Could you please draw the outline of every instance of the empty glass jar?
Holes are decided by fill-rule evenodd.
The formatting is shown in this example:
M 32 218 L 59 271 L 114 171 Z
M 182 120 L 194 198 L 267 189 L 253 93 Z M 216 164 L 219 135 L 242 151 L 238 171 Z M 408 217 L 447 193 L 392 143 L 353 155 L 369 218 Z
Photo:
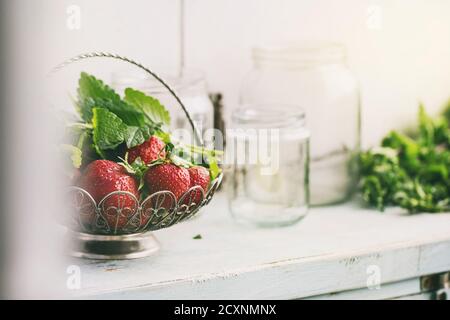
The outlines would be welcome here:
M 297 106 L 278 105 L 247 105 L 234 111 L 232 115 L 232 126 L 227 131 L 226 161 L 230 162 L 231 166 L 227 176 L 227 188 L 229 207 L 232 215 L 237 221 L 265 227 L 288 225 L 294 223 L 304 217 L 308 210 L 309 132 L 305 127 L 305 114 Z
M 245 78 L 241 91 L 240 99 L 242 104 L 277 103 L 295 104 L 301 106 L 305 112 L 308 119 L 307 126 L 311 133 L 311 173 L 310 180 L 312 205 L 330 204 L 344 200 L 349 196 L 354 186 L 355 178 L 353 156 L 359 148 L 360 134 L 359 90 L 355 79 L 347 67 L 345 49 L 342 45 L 331 43 L 307 43 L 301 45 L 276 48 L 254 48 L 253 53 L 253 68 Z

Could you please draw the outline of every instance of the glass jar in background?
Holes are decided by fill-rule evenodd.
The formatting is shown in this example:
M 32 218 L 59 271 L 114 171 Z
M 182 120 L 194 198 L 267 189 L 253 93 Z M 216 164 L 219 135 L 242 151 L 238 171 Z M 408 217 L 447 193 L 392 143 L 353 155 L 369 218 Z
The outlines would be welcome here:
M 307 214 L 309 192 L 308 188 L 309 156 L 309 132 L 305 127 L 305 117 L 303 112 L 299 107 L 278 105 L 247 105 L 234 111 L 232 115 L 232 125 L 227 131 L 226 162 L 230 164 L 226 178 L 229 208 L 233 217 L 239 222 L 265 227 L 291 225 L 301 219 Z
M 336 203 L 347 199 L 355 185 L 354 154 L 359 148 L 360 142 L 360 121 L 359 90 L 356 80 L 346 65 L 346 57 L 345 48 L 338 44 L 309 44 L 277 48 L 253 48 L 253 68 L 244 80 L 240 95 L 240 102 L 244 104 L 275 103 L 282 103 L 300 105 L 305 112 L 308 119 L 308 128 L 311 133 L 311 159 L 310 188 L 312 205 L 320 205 Z
M 199 71 L 192 71 L 188 70 L 181 73 L 172 72 L 161 73 L 160 77 L 174 89 L 181 99 L 191 115 L 192 119 L 196 124 L 202 134 L 207 130 L 213 128 L 214 114 L 213 106 L 208 94 L 207 89 L 206 81 L 203 74 Z M 171 116 L 171 130 L 180 129 L 185 129 L 192 133 L 192 130 L 184 113 L 167 90 L 159 82 L 145 74 L 141 73 L 114 73 L 112 76 L 112 85 L 114 89 L 121 93 L 128 87 L 132 87 L 158 99 L 169 111 Z M 185 140 L 184 142 L 193 144 L 195 141 L 189 137 L 189 141 Z

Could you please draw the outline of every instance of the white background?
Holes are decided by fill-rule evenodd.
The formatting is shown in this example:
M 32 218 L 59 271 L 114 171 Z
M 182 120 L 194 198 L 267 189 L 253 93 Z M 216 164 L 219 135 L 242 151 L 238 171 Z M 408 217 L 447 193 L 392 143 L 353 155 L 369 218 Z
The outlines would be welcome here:
M 202 69 L 206 74 L 210 90 L 224 92 L 226 101 L 226 108 L 230 109 L 236 106 L 241 80 L 251 67 L 250 48 L 255 45 L 266 45 L 310 39 L 340 41 L 348 47 L 349 65 L 361 83 L 363 115 L 362 139 L 364 147 L 373 145 L 391 128 L 409 124 L 415 120 L 418 102 L 422 100 L 432 112 L 437 112 L 450 96 L 450 0 L 345 0 L 339 1 L 325 0 L 186 0 L 186 67 Z M 143 0 L 115 1 L 109 0 L 65 1 L 46 1 L 49 5 L 44 9 L 46 36 L 50 38 L 51 49 L 49 61 L 54 63 L 81 52 L 99 50 L 111 51 L 127 55 L 157 69 L 176 66 L 178 62 L 178 0 Z M 81 12 L 81 29 L 71 30 L 66 26 L 68 15 L 65 10 L 72 4 L 79 5 Z

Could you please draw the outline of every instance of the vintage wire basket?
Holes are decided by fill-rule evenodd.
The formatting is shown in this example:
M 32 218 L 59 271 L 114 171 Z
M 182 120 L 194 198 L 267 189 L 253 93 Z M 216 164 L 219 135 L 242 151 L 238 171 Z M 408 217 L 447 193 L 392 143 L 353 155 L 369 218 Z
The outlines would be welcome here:
M 222 172 L 216 179 L 211 182 L 206 192 L 199 186 L 192 187 L 177 200 L 174 194 L 169 191 L 160 191 L 152 194 L 141 201 L 132 193 L 123 191 L 116 191 L 106 195 L 98 204 L 87 191 L 79 187 L 71 187 L 68 192 L 70 214 L 66 222 L 69 232 L 72 256 L 99 259 L 126 259 L 144 257 L 150 255 L 159 249 L 159 244 L 151 232 L 160 229 L 169 227 L 192 218 L 198 213 L 200 209 L 209 203 L 222 180 Z M 139 63 L 126 57 L 104 52 L 96 52 L 79 55 L 66 61 L 54 68 L 51 73 L 60 70 L 69 64 L 82 60 L 92 58 L 109 58 L 127 62 L 145 71 L 163 85 L 175 99 L 184 112 L 193 130 L 196 141 L 199 145 L 203 145 L 202 138 L 188 111 L 178 96 L 168 84 L 152 71 Z

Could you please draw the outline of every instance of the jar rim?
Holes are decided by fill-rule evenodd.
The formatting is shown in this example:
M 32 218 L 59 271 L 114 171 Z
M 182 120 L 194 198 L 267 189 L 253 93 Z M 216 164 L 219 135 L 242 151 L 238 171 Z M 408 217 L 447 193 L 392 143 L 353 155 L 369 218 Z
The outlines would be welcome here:
M 268 103 L 266 104 L 246 104 L 236 109 L 232 113 L 232 121 L 240 123 L 238 124 L 252 125 L 256 127 L 275 128 L 283 128 L 295 126 L 304 126 L 306 121 L 305 112 L 299 105 L 284 104 Z

